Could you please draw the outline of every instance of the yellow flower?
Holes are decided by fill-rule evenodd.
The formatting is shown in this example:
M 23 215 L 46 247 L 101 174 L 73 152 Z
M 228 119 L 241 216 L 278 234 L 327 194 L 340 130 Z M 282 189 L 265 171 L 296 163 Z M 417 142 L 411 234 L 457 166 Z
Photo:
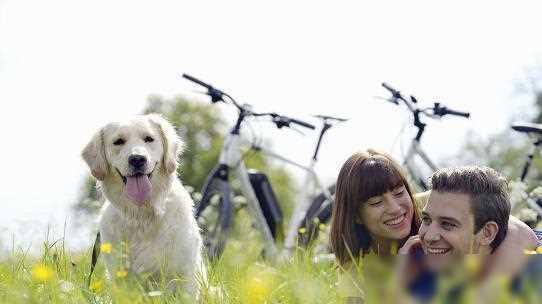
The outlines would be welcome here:
M 299 229 L 299 233 L 302 234 L 306 233 L 306 228 L 303 227 Z
M 102 245 L 101 243 L 100 250 L 101 252 L 107 254 L 111 253 L 112 249 L 112 247 L 111 243 L 103 243 Z
M 465 265 L 467 271 L 471 276 L 475 276 L 479 273 L 481 265 L 480 262 L 479 257 L 476 255 L 471 254 L 466 256 Z
M 542 246 L 539 246 L 536 250 L 536 251 L 538 254 L 542 254 Z
M 54 273 L 52 269 L 46 265 L 42 264 L 38 264 L 33 267 L 32 272 L 32 278 L 36 281 L 41 283 L 45 283 L 53 278 Z
M 266 282 L 259 278 L 252 278 L 247 284 L 246 288 L 247 288 L 248 295 L 247 299 L 249 303 L 262 303 L 267 300 L 269 295 L 271 291 L 269 287 Z
M 127 274 L 128 274 L 126 270 L 122 269 L 120 271 L 119 269 L 116 273 L 116 276 L 119 278 L 123 278 L 127 276 Z
M 241 293 L 241 303 L 254 304 L 269 303 L 272 298 L 272 293 L 278 283 L 275 270 L 273 268 L 263 265 L 259 265 L 257 264 L 248 271 L 246 280 L 244 282 Z
M 319 229 L 320 231 L 324 231 L 326 227 L 326 225 L 322 223 L 320 224 L 319 225 Z
M 97 280 L 92 282 L 89 287 L 92 292 L 97 293 L 101 292 L 101 291 L 103 288 L 103 284 L 101 280 Z

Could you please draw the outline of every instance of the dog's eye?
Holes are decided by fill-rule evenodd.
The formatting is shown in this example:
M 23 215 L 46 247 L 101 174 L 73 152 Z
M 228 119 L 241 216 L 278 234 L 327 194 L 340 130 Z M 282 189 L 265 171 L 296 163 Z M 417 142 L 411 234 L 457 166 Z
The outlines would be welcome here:
M 120 138 L 118 139 L 112 144 L 117 145 L 123 145 L 125 143 L 124 139 Z
M 148 136 L 147 135 L 144 139 L 145 142 L 148 143 L 153 142 L 154 140 L 152 137 Z

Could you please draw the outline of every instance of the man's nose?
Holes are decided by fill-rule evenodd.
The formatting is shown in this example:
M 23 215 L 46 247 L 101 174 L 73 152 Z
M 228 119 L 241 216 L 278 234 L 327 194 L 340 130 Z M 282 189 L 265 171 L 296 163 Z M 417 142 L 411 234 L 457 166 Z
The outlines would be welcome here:
M 427 242 L 434 242 L 440 240 L 440 234 L 433 224 L 432 224 L 427 227 L 426 228 L 424 232 L 423 239 Z M 420 231 L 420 235 L 422 232 L 423 231 Z

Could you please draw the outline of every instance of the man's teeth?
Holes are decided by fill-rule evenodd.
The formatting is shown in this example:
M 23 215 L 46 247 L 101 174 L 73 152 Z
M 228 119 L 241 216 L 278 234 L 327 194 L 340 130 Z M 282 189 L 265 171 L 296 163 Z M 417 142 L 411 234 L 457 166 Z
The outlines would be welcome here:
M 448 252 L 450 250 L 448 249 L 432 248 L 428 248 L 427 251 L 430 254 L 443 254 Z
M 386 221 L 387 222 L 383 222 L 387 225 L 396 225 L 400 223 L 404 220 L 405 216 L 404 214 L 394 219 Z

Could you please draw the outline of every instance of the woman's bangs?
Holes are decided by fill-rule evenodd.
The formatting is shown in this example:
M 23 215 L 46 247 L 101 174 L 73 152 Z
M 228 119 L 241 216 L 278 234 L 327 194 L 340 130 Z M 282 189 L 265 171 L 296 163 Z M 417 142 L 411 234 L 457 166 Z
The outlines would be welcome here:
M 361 184 L 360 191 L 361 201 L 365 201 L 372 197 L 381 195 L 396 188 L 404 183 L 400 173 L 389 161 L 382 159 L 369 159 L 364 162 L 361 167 L 359 173 L 362 173 L 360 177 Z

